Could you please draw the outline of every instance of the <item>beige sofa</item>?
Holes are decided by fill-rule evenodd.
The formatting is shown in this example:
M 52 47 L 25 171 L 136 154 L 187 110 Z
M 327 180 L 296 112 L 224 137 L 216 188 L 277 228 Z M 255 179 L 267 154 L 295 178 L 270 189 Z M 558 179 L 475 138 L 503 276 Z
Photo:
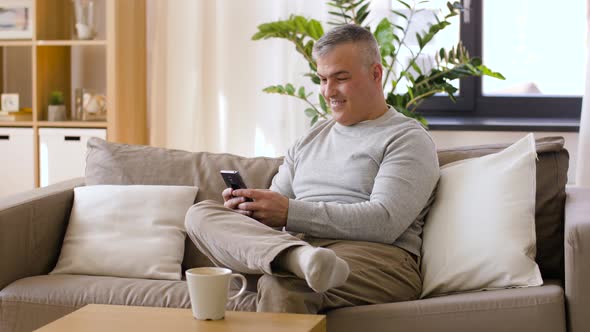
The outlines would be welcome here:
M 61 317 L 89 303 L 97 303 L 169 307 L 189 307 L 187 288 L 183 281 L 148 280 L 76 275 L 46 275 L 56 265 L 73 200 L 73 187 L 98 184 L 146 184 L 195 185 L 201 187 L 196 200 L 212 199 L 221 200 L 220 193 L 224 186 L 218 173 L 219 169 L 239 169 L 250 187 L 267 187 L 282 160 L 269 158 L 244 158 L 227 154 L 193 153 L 137 146 L 119 145 L 92 138 L 89 143 L 86 178 L 73 180 L 0 200 L 0 332 L 30 331 Z M 337 309 L 327 313 L 329 331 L 529 331 L 573 332 L 590 331 L 590 188 L 565 187 L 568 164 L 568 155 L 561 138 L 538 139 L 536 222 L 537 238 L 537 257 L 545 282 L 544 286 L 468 293 L 405 302 Z M 501 150 L 504 146 L 482 146 L 439 151 L 440 165 L 456 160 L 479 156 Z M 187 239 L 183 268 L 210 264 Z

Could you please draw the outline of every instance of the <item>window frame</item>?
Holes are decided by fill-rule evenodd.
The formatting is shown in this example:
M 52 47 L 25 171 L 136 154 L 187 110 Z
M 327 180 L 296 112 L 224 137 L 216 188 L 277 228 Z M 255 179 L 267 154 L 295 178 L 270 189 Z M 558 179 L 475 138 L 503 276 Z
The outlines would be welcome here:
M 469 130 L 473 129 L 482 130 L 526 130 L 549 131 L 579 131 L 579 122 L 581 111 L 582 97 L 523 97 L 501 96 L 484 96 L 482 92 L 482 77 L 470 77 L 459 81 L 460 91 L 455 104 L 446 96 L 434 96 L 424 101 L 417 110 L 428 120 L 430 129 Z M 464 14 L 460 14 L 460 37 L 471 56 L 480 57 L 485 64 L 482 54 L 483 40 L 483 0 L 470 0 L 470 8 L 466 8 L 470 13 L 470 22 L 465 22 Z M 493 69 L 502 72 L 498 68 Z

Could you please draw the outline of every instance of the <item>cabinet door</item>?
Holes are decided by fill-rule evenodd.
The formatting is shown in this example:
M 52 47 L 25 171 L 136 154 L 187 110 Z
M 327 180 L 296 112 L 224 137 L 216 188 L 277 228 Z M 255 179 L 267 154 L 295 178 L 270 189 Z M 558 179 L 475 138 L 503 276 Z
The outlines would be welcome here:
M 90 137 L 106 138 L 106 129 L 79 129 L 49 128 L 39 128 L 40 178 L 40 184 L 42 187 L 62 181 L 84 176 L 85 172 L 86 146 L 87 142 Z
M 0 168 L 0 196 L 3 196 L 29 190 L 34 188 L 34 133 L 32 128 L 0 128 L 0 153 L 1 157 Z

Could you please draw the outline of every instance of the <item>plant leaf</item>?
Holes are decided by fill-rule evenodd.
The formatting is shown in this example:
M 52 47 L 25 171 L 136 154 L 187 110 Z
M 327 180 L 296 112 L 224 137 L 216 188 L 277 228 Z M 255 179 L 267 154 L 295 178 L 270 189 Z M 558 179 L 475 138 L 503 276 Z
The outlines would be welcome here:
M 311 117 L 317 116 L 317 111 L 311 108 L 306 108 L 304 112 L 306 116 Z
M 322 110 L 326 113 L 328 113 L 328 108 L 325 100 L 323 96 L 324 95 L 318 94 L 319 98 L 320 106 Z
M 420 34 L 418 33 L 416 33 L 416 38 L 418 42 L 418 44 L 420 48 L 420 49 L 424 48 L 424 43 L 422 42 L 422 38 Z
M 311 121 L 311 124 L 312 126 L 318 121 L 319 117 L 317 115 L 313 117 Z
M 501 73 L 492 71 L 490 69 L 483 65 L 479 65 L 478 68 L 483 74 L 484 75 L 492 77 L 503 80 L 505 80 L 505 78 Z
M 298 92 L 298 96 L 303 99 L 306 99 L 306 94 L 305 89 L 303 86 L 299 88 Z
M 404 14 L 400 12 L 395 10 L 391 10 L 393 13 L 397 15 L 402 17 L 407 20 L 407 16 Z
M 322 26 L 320 22 L 314 19 L 312 19 L 307 23 L 306 27 L 306 31 L 311 38 L 315 40 L 317 40 L 322 36 L 324 35 L 324 31 Z
M 290 95 L 294 95 L 295 91 L 295 90 L 294 86 L 290 83 L 288 83 L 287 85 L 286 83 L 285 89 L 286 93 Z
M 380 47 L 380 52 L 382 57 L 392 56 L 395 50 L 395 47 L 392 42 L 395 38 L 391 24 L 386 18 L 383 18 L 375 29 L 374 35 Z
M 362 6 L 357 12 L 357 14 L 355 20 L 357 23 L 358 24 L 362 24 L 362 23 L 369 13 L 368 9 L 370 4 L 368 1 L 367 3 Z M 359 4 L 361 3 L 359 0 Z
M 411 67 L 420 75 L 422 74 L 422 70 L 421 69 L 416 63 L 413 59 L 411 62 Z M 416 80 L 419 81 L 419 79 Z
M 411 6 L 409 5 L 405 2 L 401 0 L 398 0 L 399 4 L 400 3 L 410 10 L 412 10 Z

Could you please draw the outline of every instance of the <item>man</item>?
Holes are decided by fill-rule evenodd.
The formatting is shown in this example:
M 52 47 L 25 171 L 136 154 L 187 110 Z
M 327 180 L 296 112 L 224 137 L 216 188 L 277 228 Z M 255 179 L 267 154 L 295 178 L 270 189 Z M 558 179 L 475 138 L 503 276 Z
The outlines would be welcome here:
M 334 118 L 316 125 L 290 148 L 269 190 L 255 189 L 223 190 L 225 205 L 221 206 L 210 201 L 197 204 L 188 211 L 186 222 L 187 232 L 197 247 L 215 263 L 242 273 L 260 275 L 256 293 L 252 292 L 230 307 L 238 310 L 313 313 L 339 307 L 400 301 L 416 299 L 421 291 L 419 260 L 423 219 L 428 203 L 439 177 L 438 163 L 434 143 L 419 123 L 402 115 L 386 105 L 382 87 L 383 69 L 377 43 L 369 30 L 353 25 L 345 25 L 333 29 L 316 42 L 313 52 L 321 82 L 321 93 L 329 103 Z M 284 227 L 286 232 L 276 230 Z

